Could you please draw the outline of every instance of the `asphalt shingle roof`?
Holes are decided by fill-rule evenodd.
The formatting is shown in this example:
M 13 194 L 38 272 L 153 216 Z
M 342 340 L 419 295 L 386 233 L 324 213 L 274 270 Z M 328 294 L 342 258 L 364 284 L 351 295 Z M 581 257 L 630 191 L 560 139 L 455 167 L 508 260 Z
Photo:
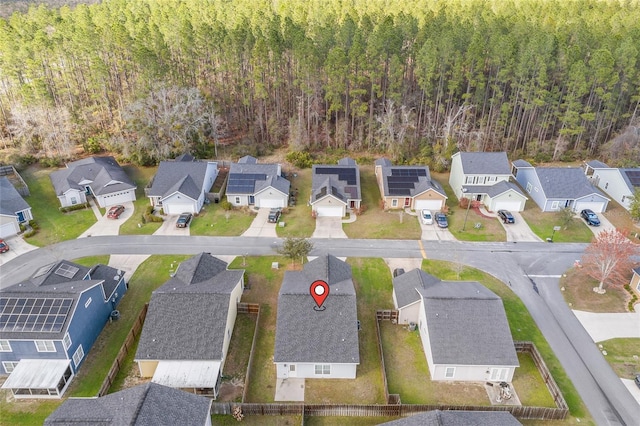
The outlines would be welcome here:
M 44 422 L 44 426 L 74 426 L 78 425 L 105 426 L 172 426 L 176 425 L 185 426 L 201 426 L 205 425 L 210 415 L 211 399 L 150 382 L 97 398 L 70 398 L 64 401 Z
M 500 175 L 510 175 L 511 171 L 506 153 L 507 152 L 460 152 L 461 161 L 463 173 L 466 175 L 474 175 L 478 174 L 487 175 L 491 174 Z
M 164 198 L 174 193 L 179 192 L 195 200 L 199 198 L 203 190 L 206 173 L 209 163 L 205 161 L 194 161 L 187 156 L 181 161 L 161 161 L 149 189 L 147 187 L 146 196 L 160 197 Z
M 431 178 L 430 172 L 428 166 L 393 166 L 389 160 L 385 159 L 380 159 L 376 161 L 376 165 L 382 167 L 380 168 L 383 181 L 384 195 L 387 196 L 406 196 L 406 193 L 394 192 L 394 190 L 390 189 L 388 179 L 394 172 L 394 170 L 399 171 L 419 170 L 424 171 L 425 176 L 417 176 L 417 182 L 413 182 L 413 187 L 401 189 L 409 189 L 409 196 L 414 197 L 430 189 L 431 189 L 446 197 L 443 187 L 436 181 Z
M 381 424 L 387 426 L 519 426 L 523 425 L 509 412 L 505 411 L 445 411 L 436 410 L 417 414 L 408 417 Z
M 393 279 L 393 285 L 396 296 L 396 300 L 398 304 L 398 308 L 402 308 L 418 301 L 421 299 L 421 294 L 416 290 L 419 288 L 425 288 L 440 281 L 439 279 L 421 270 L 416 268 L 398 276 Z
M 607 198 L 601 191 L 591 184 L 581 168 L 571 167 L 537 167 L 535 169 L 547 199 L 577 199 L 594 193 Z
M 351 266 L 332 256 L 326 254 L 304 265 L 303 271 L 285 271 L 283 282 L 279 293 L 274 357 L 275 362 L 360 363 L 357 324 L 357 311 L 355 290 L 351 277 Z M 310 295 L 310 285 L 317 280 L 323 280 L 329 284 L 329 294 L 323 305 L 324 311 L 315 311 L 316 304 Z
M 230 303 L 237 303 L 230 300 L 231 293 L 242 279 L 245 270 L 227 270 L 226 263 L 206 253 L 202 253 L 181 263 L 174 277 L 153 292 L 144 326 L 142 330 L 135 359 L 168 360 L 218 360 L 222 358 L 227 318 Z
M 246 194 L 250 195 L 258 193 L 268 187 L 272 187 L 281 192 L 288 195 L 290 187 L 290 182 L 279 174 L 279 166 L 276 164 L 258 164 L 256 158 L 249 156 L 245 156 L 236 163 L 231 164 L 229 172 L 230 186 L 231 184 L 232 175 L 237 174 L 245 175 L 247 178 L 243 180 L 243 185 L 248 189 L 244 190 L 236 189 L 231 190 L 227 187 L 227 194 Z M 264 179 L 259 178 L 255 175 L 265 175 Z
M 523 167 L 532 167 L 532 165 L 528 162 L 522 159 L 520 159 L 513 161 L 512 165 L 518 168 Z
M 608 168 L 610 167 L 606 164 L 600 161 L 596 160 L 592 160 L 588 162 L 587 161 L 587 165 L 595 169 L 604 168 Z
M 94 194 L 99 195 L 103 195 L 135 188 L 135 185 L 112 156 L 104 157 L 91 157 L 69 163 L 66 169 L 55 171 L 50 174 L 50 178 L 57 196 L 61 195 L 70 189 L 83 190 L 85 186 L 78 183 L 85 181 L 91 181 L 90 186 Z
M 330 194 L 343 201 L 350 200 L 361 200 L 360 177 L 359 169 L 354 159 L 349 158 L 343 158 L 335 165 L 312 165 L 312 202 L 315 202 Z M 339 171 L 347 171 L 351 170 L 352 176 L 355 176 L 355 182 L 350 183 L 346 180 L 341 178 Z M 317 173 L 321 169 L 328 171 L 335 170 L 335 173 Z
M 17 212 L 29 209 L 30 207 L 18 192 L 6 176 L 2 176 L 0 179 L 0 214 L 4 215 L 15 216 Z

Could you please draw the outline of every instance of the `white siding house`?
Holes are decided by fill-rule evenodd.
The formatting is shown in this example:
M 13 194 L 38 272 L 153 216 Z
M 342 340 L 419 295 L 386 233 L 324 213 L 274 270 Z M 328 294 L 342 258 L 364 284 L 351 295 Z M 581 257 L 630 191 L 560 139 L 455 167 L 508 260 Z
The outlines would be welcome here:
M 640 168 L 611 168 L 599 161 L 591 161 L 586 164 L 585 173 L 590 178 L 592 183 L 597 186 L 609 196 L 613 200 L 622 205 L 625 209 L 630 210 L 632 200 L 638 190 L 640 190 Z
M 227 200 L 234 206 L 254 206 L 260 208 L 285 208 L 288 204 L 290 182 L 282 176 L 282 170 L 280 164 L 258 164 L 256 157 L 246 156 L 239 159 L 237 163 L 231 163 L 226 191 Z

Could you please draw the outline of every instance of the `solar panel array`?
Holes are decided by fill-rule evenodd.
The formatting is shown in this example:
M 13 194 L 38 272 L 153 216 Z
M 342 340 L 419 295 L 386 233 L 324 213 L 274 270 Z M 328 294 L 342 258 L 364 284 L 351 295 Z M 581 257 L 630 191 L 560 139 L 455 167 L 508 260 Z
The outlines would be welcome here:
M 418 168 L 414 169 L 400 168 L 395 168 L 391 170 L 391 176 L 405 177 L 422 176 L 426 177 L 427 176 L 426 171 L 425 169 Z
M 318 175 L 337 175 L 339 180 L 346 182 L 347 185 L 356 185 L 356 169 L 353 167 L 344 168 L 334 167 L 316 167 L 315 172 Z
M 636 187 L 640 187 L 640 170 L 627 170 L 625 172 L 632 186 Z
M 426 170 L 422 169 L 408 169 L 403 168 L 399 169 L 391 169 L 391 175 L 387 177 L 387 184 L 389 189 L 390 195 L 394 195 L 409 196 L 414 188 L 420 177 L 426 177 Z
M 0 300 L 0 332 L 43 332 L 56 333 L 62 330 L 64 323 L 73 303 L 73 299 L 69 298 L 33 298 L 11 297 L 2 297 Z
M 75 266 L 63 263 L 56 269 L 55 274 L 69 279 L 74 277 L 75 275 L 79 270 L 79 268 Z
M 266 180 L 266 174 L 230 173 L 229 178 L 227 186 L 227 193 L 253 193 L 255 189 L 255 183 L 258 179 L 262 181 Z

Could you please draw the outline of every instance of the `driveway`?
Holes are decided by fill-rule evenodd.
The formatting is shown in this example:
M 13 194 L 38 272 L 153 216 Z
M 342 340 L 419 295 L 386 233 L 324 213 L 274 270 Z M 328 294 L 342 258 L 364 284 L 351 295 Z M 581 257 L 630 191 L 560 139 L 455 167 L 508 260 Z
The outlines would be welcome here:
M 418 216 L 418 220 L 420 224 L 422 231 L 421 240 L 446 241 L 456 241 L 456 239 L 453 235 L 448 228 L 442 228 L 438 227 L 435 223 L 430 225 L 426 225 L 422 223 Z
M 250 226 L 241 236 L 254 237 L 270 237 L 277 238 L 276 227 L 276 223 L 268 223 L 268 217 L 270 208 L 260 208 L 256 216 L 252 222 Z
M 0 265 L 6 263 L 22 254 L 38 248 L 38 247 L 25 242 L 21 236 L 16 235 L 4 239 L 11 249 L 7 252 L 0 254 Z
M 186 236 L 190 236 L 190 229 L 188 225 L 186 228 L 176 228 L 176 222 L 180 215 L 168 215 L 163 217 L 164 220 L 162 224 L 152 235 L 163 235 Z
M 600 226 L 595 227 L 587 225 L 584 219 L 583 219 L 578 212 L 577 218 L 582 221 L 585 225 L 589 227 L 596 237 L 601 231 L 608 230 L 612 231 L 617 228 L 606 218 L 604 214 L 600 213 L 596 213 L 600 221 Z
M 506 232 L 507 242 L 540 242 L 542 241 L 530 228 L 522 216 L 519 212 L 511 212 L 516 222 L 512 224 L 504 224 L 501 219 L 500 221 Z
M 119 234 L 119 229 L 122 223 L 123 223 L 133 215 L 134 207 L 133 202 L 127 202 L 122 204 L 125 208 L 125 209 L 118 219 L 113 219 L 107 218 L 106 212 L 103 216 L 99 216 L 97 222 L 81 234 L 78 238 L 81 238 L 94 236 L 117 235 Z M 94 213 L 100 211 L 94 207 Z
M 312 238 L 348 238 L 343 230 L 342 225 L 342 218 L 338 217 L 316 217 L 316 227 L 314 233 L 312 234 Z
M 383 258 L 384 262 L 386 263 L 389 268 L 393 277 L 393 271 L 398 268 L 403 268 L 407 272 L 414 269 L 420 269 L 422 262 L 423 258 Z
M 574 310 L 572 311 L 595 343 L 614 338 L 640 338 L 640 305 L 636 305 L 637 311 L 632 313 L 596 313 Z

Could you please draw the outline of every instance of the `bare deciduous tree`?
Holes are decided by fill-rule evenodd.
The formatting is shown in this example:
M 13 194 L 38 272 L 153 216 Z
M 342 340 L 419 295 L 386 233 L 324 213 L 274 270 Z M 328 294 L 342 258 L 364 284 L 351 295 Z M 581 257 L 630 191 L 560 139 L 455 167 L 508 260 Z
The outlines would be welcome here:
M 72 138 L 74 129 L 68 109 L 61 107 L 41 106 L 31 106 L 27 108 L 22 106 L 12 108 L 8 130 L 19 144 L 23 154 L 35 155 L 40 157 L 65 159 L 71 157 L 75 143 Z
M 626 277 L 632 266 L 632 262 L 631 257 L 638 252 L 638 247 L 630 241 L 624 233 L 615 229 L 601 231 L 587 248 L 582 258 L 582 262 L 586 273 L 593 278 L 599 281 L 598 292 L 603 292 L 605 281 L 608 285 L 615 286 L 622 286 L 626 281 Z

